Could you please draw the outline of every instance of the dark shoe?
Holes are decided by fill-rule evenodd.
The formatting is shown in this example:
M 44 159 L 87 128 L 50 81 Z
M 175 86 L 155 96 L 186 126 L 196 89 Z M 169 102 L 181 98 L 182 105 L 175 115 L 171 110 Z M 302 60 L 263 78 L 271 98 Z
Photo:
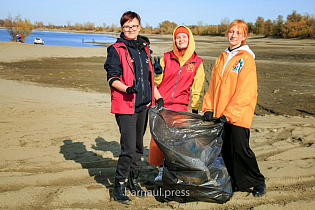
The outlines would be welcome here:
M 252 192 L 255 197 L 259 197 L 265 194 L 265 191 L 266 185 L 264 184 L 256 186 L 253 188 L 253 192 Z
M 232 186 L 232 191 L 235 192 L 239 191 L 239 190 L 236 186 Z
M 124 182 L 122 183 L 115 179 L 115 183 L 113 192 L 113 196 L 114 200 L 124 204 L 130 204 L 131 202 L 131 201 L 127 195 L 126 197 L 126 188 Z
M 239 188 L 235 186 L 235 187 L 232 188 L 233 192 L 243 192 L 252 193 L 252 190 L 249 188 L 243 189 L 239 189 Z
M 147 196 L 147 192 L 145 191 L 139 186 L 138 181 L 138 176 L 139 178 L 140 171 L 130 171 L 128 178 L 127 184 L 127 188 L 130 190 L 132 195 L 140 196 L 141 197 L 145 197 Z
M 238 191 L 243 192 L 252 193 L 253 191 L 253 190 L 249 188 L 240 190 Z

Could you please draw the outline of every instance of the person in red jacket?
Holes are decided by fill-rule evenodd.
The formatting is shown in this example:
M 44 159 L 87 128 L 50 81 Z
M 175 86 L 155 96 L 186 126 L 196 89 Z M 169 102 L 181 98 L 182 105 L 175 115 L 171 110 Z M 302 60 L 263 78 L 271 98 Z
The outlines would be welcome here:
M 234 191 L 247 191 L 251 190 L 254 196 L 262 196 L 265 192 L 265 178 L 260 172 L 255 155 L 249 146 L 250 128 L 257 100 L 257 80 L 255 60 L 255 55 L 246 44 L 247 32 L 248 31 L 246 23 L 241 20 L 235 20 L 230 25 L 226 33 L 228 40 L 230 46 L 216 59 L 211 75 L 209 87 L 204 97 L 202 109 L 204 113 L 203 118 L 204 121 L 210 121 L 215 120 L 224 124 L 222 155 L 229 174 L 231 176 L 232 186 Z
M 125 194 L 127 186 L 130 190 L 132 195 L 145 196 L 148 194 L 139 186 L 138 181 L 140 170 L 140 163 L 143 152 L 143 136 L 147 127 L 148 111 L 149 106 L 154 105 L 155 99 L 157 100 L 160 107 L 164 107 L 163 100 L 154 84 L 154 74 L 151 59 L 148 38 L 138 35 L 141 28 L 140 21 L 140 16 L 134 12 L 128 11 L 123 14 L 120 21 L 122 32 L 119 39 L 107 49 L 108 54 L 104 67 L 107 72 L 107 79 L 111 89 L 111 112 L 115 114 L 116 121 L 118 125 L 121 136 L 120 138 L 121 150 L 117 164 L 115 177 L 113 194 L 111 196 L 117 201 L 126 204 L 130 204 L 130 198 Z M 127 185 L 125 187 L 125 179 L 128 177 Z
M 159 92 L 164 100 L 164 107 L 171 110 L 178 111 L 187 112 L 188 110 L 190 95 L 191 97 L 191 104 L 192 112 L 198 114 L 198 110 L 201 104 L 201 99 L 203 95 L 205 75 L 202 59 L 198 57 L 195 51 L 195 42 L 192 33 L 188 27 L 181 25 L 174 29 L 173 38 L 173 50 L 165 53 L 161 59 L 155 59 L 155 83 L 157 86 Z M 161 152 L 155 143 L 153 139 L 151 139 L 148 161 L 151 165 L 160 166 L 159 173 L 155 180 L 159 182 L 162 178 L 163 169 L 162 167 L 164 158 Z

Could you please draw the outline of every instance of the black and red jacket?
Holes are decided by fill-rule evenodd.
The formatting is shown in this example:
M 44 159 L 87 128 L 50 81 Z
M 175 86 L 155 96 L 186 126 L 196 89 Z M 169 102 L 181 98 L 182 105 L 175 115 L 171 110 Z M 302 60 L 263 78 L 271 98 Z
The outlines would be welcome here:
M 153 102 L 154 78 L 153 69 L 151 62 L 149 46 L 149 40 L 145 37 L 139 35 L 136 40 L 127 40 L 122 33 L 120 38 L 116 42 L 116 43 L 107 48 L 108 55 L 104 67 L 107 72 L 107 79 L 110 86 L 116 79 L 128 86 L 132 86 L 135 79 L 136 83 L 136 87 L 139 91 L 138 94 L 130 94 L 123 92 L 111 87 L 111 112 L 119 114 L 131 114 L 142 111 L 148 106 L 154 103 Z

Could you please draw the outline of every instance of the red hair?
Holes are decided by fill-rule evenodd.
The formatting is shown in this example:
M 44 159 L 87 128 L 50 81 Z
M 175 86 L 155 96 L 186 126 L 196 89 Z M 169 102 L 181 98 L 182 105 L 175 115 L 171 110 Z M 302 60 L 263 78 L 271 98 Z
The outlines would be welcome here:
M 242 20 L 238 19 L 236 20 L 234 20 L 229 26 L 226 32 L 226 36 L 227 36 L 229 32 L 232 27 L 237 26 L 239 31 L 241 32 L 239 33 L 243 33 L 243 35 L 245 38 L 246 39 L 241 42 L 241 46 L 245 45 L 246 43 L 246 41 L 248 30 L 247 24 Z

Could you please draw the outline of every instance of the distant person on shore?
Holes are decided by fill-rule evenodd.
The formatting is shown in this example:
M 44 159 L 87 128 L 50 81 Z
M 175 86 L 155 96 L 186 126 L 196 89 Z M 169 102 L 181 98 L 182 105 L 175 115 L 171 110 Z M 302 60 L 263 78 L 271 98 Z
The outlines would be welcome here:
M 201 105 L 201 99 L 203 95 L 205 75 L 202 58 L 198 57 L 195 51 L 195 42 L 191 31 L 187 26 L 180 25 L 173 31 L 173 50 L 165 53 L 163 58 L 155 58 L 155 83 L 160 93 L 164 100 L 165 108 L 176 111 L 180 111 L 187 112 L 189 103 L 190 95 L 191 97 L 191 104 L 192 112 L 198 114 L 198 110 Z M 161 181 L 163 172 L 163 163 L 164 157 L 163 155 L 155 143 L 153 139 L 151 139 L 148 161 L 151 165 L 159 166 L 159 173 L 155 180 L 156 181 Z
M 139 186 L 138 181 L 140 170 L 140 163 L 143 152 L 143 136 L 147 127 L 148 113 L 148 108 L 154 104 L 156 99 L 159 106 L 163 106 L 163 100 L 154 84 L 154 72 L 151 60 L 149 45 L 150 43 L 147 37 L 138 35 L 141 28 L 140 17 L 136 12 L 128 11 L 123 14 L 120 21 L 122 32 L 119 39 L 107 49 L 108 54 L 104 67 L 107 72 L 107 78 L 111 91 L 111 112 L 115 114 L 116 121 L 121 135 L 120 139 L 121 151 L 117 164 L 114 183 L 113 198 L 117 201 L 126 204 L 130 204 L 130 200 L 126 193 L 126 187 L 129 189 L 132 195 L 143 196 L 147 196 L 147 193 Z M 128 176 L 127 184 L 124 182 Z
M 260 172 L 255 155 L 249 145 L 250 128 L 257 100 L 257 77 L 256 72 L 255 55 L 245 43 L 246 41 L 248 29 L 246 23 L 241 20 L 235 20 L 229 26 L 226 35 L 230 46 L 216 59 L 211 75 L 210 85 L 204 97 L 202 111 L 204 112 L 203 121 L 211 121 L 217 118 L 216 121 L 224 123 L 222 155 L 232 182 L 233 191 L 252 191 L 254 196 L 262 196 L 265 192 L 265 178 Z

